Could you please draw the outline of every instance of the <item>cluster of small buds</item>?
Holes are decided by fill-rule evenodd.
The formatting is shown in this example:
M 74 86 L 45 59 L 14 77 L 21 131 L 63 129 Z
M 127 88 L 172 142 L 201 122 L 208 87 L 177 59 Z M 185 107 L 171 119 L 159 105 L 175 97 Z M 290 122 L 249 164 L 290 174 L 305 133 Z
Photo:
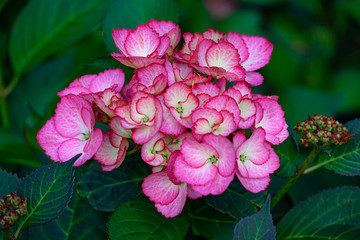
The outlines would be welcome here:
M 16 193 L 12 192 L 12 193 L 5 196 L 1 199 L 0 200 L 0 222 L 2 226 L 6 228 L 12 226 L 16 220 L 20 217 L 24 216 L 25 213 L 27 213 L 27 201 L 25 197 L 19 197 Z
M 354 135 L 350 135 L 347 128 L 337 121 L 332 118 L 334 117 L 328 117 L 321 115 L 315 114 L 314 116 L 304 121 L 299 122 L 295 128 L 294 126 L 294 130 L 304 136 L 300 139 L 300 143 L 305 145 L 306 147 L 312 144 L 323 147 L 331 145 L 340 145 L 350 140 Z

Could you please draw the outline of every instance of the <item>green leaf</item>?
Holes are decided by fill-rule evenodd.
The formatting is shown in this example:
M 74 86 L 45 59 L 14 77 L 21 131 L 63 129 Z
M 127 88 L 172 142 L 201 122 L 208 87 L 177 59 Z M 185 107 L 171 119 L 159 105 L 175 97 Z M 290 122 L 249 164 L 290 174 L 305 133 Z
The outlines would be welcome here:
M 19 230 L 23 227 L 34 226 L 40 225 L 51 221 L 59 216 L 63 211 L 69 202 L 73 191 L 74 171 L 72 166 L 74 162 L 80 155 L 78 155 L 65 163 L 56 163 L 43 166 L 37 169 L 29 175 L 24 178 L 19 184 L 17 190 L 17 194 L 27 198 L 28 206 L 28 213 L 23 217 L 19 223 Z
M 119 51 L 115 45 L 112 36 L 112 29 L 120 29 L 124 28 L 129 29 L 134 29 L 140 24 L 144 24 L 152 19 L 160 20 L 173 21 L 174 23 L 178 22 L 178 15 L 175 2 L 172 0 L 134 0 L 130 1 L 126 0 L 115 0 L 108 13 L 104 21 L 104 36 L 105 44 L 107 48 L 110 53 Z
M 348 142 L 334 148 L 331 153 L 330 158 L 327 153 L 321 152 L 318 158 L 319 165 L 336 172 L 342 175 L 351 176 L 360 176 L 360 119 L 355 119 L 344 124 L 348 129 L 350 134 L 355 134 L 355 136 Z
M 246 9 L 239 9 L 235 12 L 229 17 L 221 21 L 219 27 L 218 26 L 219 31 L 223 32 L 227 32 L 231 30 L 231 31 L 241 33 L 239 34 L 256 35 L 262 35 L 261 27 L 262 17 L 259 11 L 252 10 Z M 246 22 L 246 24 L 239 24 L 239 22 Z
M 210 195 L 205 197 L 205 201 L 212 206 L 218 210 L 233 216 L 238 219 L 240 219 L 246 216 L 256 213 L 261 206 L 264 202 L 265 196 L 265 192 L 263 192 L 256 194 L 250 192 L 245 189 L 237 179 L 235 179 L 226 190 L 225 192 L 219 195 L 214 195 L 216 196 Z
M 122 165 L 115 170 L 107 172 L 101 170 L 100 165 L 95 161 L 91 168 L 84 173 L 78 185 L 78 191 L 80 195 L 88 198 L 91 204 L 95 209 L 103 211 L 113 211 L 120 203 L 136 196 L 142 192 L 141 187 L 144 178 L 151 173 L 151 169 L 149 165 L 145 163 L 142 159 L 138 157 L 132 159 L 127 157 Z
M 217 240 L 232 239 L 233 235 L 233 230 L 235 226 L 238 221 L 237 219 L 227 214 L 220 212 L 214 208 L 207 204 L 201 199 L 197 199 L 199 200 L 194 201 L 191 207 L 189 215 L 191 219 L 192 223 L 193 232 L 199 235 L 203 235 L 206 239 Z
M 29 229 L 28 235 L 30 240 L 82 240 L 88 239 L 95 240 L 106 239 L 106 220 L 107 222 L 106 214 L 94 210 L 88 203 L 87 199 L 79 197 L 79 195 L 74 192 L 70 202 L 58 219 L 47 224 L 35 227 Z
M 157 211 L 153 202 L 151 202 L 147 199 L 142 198 L 140 199 L 129 200 L 124 202 L 119 206 L 111 217 L 108 224 L 109 240 L 117 240 L 115 239 L 123 240 L 131 240 L 135 239 L 140 240 L 148 240 L 152 239 L 161 240 L 182 240 L 187 233 L 190 223 L 189 219 L 184 213 L 174 218 L 167 218 Z
M 4 163 L 19 164 L 25 165 L 33 167 L 38 167 L 41 165 L 39 160 L 34 150 L 27 144 L 25 142 L 23 138 L 17 134 L 10 128 L 0 127 L 0 162 Z
M 279 169 L 276 170 L 275 175 L 281 177 L 290 177 L 294 176 L 296 171 L 296 167 L 295 162 L 299 154 L 299 146 L 298 141 L 293 130 L 292 126 L 288 123 L 288 126 L 289 136 L 284 142 L 279 145 L 274 145 L 273 147 L 280 160 L 280 165 Z
M 270 211 L 270 195 L 268 195 L 267 199 L 264 205 L 261 210 L 257 213 L 251 216 L 241 219 L 236 225 L 234 231 L 234 240 L 270 240 L 276 238 L 276 230 L 273 224 L 272 217 Z
M 1 178 L 0 185 L 0 198 L 12 192 L 14 192 L 18 183 L 18 178 L 16 174 L 7 173 L 7 172 L 1 169 L 0 170 L 0 180 Z
M 104 17 L 107 10 L 113 0 L 54 0 L 50 1 L 46 0 L 32 0 L 26 6 L 19 15 L 12 30 L 10 40 L 10 59 L 17 75 L 19 75 L 28 69 L 32 67 L 50 55 L 55 53 L 69 46 L 95 29 Z
M 277 225 L 277 237 L 282 240 L 291 239 L 355 239 L 353 238 L 343 238 L 342 236 L 354 231 L 359 232 L 360 224 L 360 188 L 356 187 L 341 187 L 320 192 L 304 201 L 299 204 L 287 213 Z

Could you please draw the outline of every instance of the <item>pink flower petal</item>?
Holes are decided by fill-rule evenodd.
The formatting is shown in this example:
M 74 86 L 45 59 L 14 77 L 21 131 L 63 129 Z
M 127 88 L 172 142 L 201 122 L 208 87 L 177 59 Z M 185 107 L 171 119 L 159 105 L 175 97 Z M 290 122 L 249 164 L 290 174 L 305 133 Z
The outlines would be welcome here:
M 68 139 L 64 137 L 57 132 L 55 128 L 54 118 L 52 116 L 40 130 L 37 135 L 37 139 L 40 146 L 44 149 L 46 154 L 49 155 L 52 160 L 57 161 L 55 162 L 60 161 L 57 151 L 62 142 L 63 142 Z
M 220 67 L 226 70 L 229 70 L 234 67 L 239 65 L 240 58 L 238 52 L 232 44 L 225 42 L 221 42 L 219 43 L 214 45 L 210 47 L 206 53 L 206 58 L 207 66 L 212 67 Z
M 106 70 L 102 73 L 100 73 L 97 77 L 92 80 L 89 88 L 93 93 L 100 92 L 113 87 L 115 86 L 117 87 L 113 90 L 120 92 L 124 84 L 125 78 L 124 72 L 120 69 L 109 69 L 111 70 Z
M 153 53 L 159 45 L 160 43 L 159 35 L 149 27 L 147 26 L 142 25 L 138 25 L 138 27 L 134 30 L 129 33 L 125 41 L 124 46 L 129 56 L 134 56 L 147 57 Z
M 183 184 L 185 183 L 178 185 L 179 191 L 179 193 L 176 199 L 172 202 L 166 205 L 162 205 L 159 203 L 155 203 L 155 206 L 159 212 L 161 212 L 164 216 L 168 218 L 171 217 L 175 217 L 181 213 L 185 204 L 186 200 L 187 192 L 187 184 Z
M 208 161 L 207 160 L 213 156 L 220 157 L 215 149 L 215 148 L 208 144 L 204 143 L 200 143 L 195 140 L 189 138 L 185 138 L 182 142 L 181 148 L 181 152 L 185 162 L 192 167 L 197 168 L 198 168 L 205 165 L 204 164 Z
M 126 56 L 130 56 L 129 55 L 125 48 L 125 41 L 131 31 L 132 30 L 122 29 L 113 29 L 112 34 L 112 36 L 114 40 L 115 44 L 122 54 L 122 55 Z
M 237 49 L 240 56 L 240 63 L 244 62 L 249 56 L 249 52 L 247 47 L 244 41 L 238 33 L 234 33 L 231 31 L 229 31 L 226 38 L 226 41 L 230 43 Z
M 65 141 L 61 143 L 60 147 L 58 149 L 58 154 L 60 162 L 65 162 L 71 159 L 77 155 L 78 154 L 83 154 L 83 155 L 78 158 L 75 163 L 80 162 L 84 162 L 89 159 L 84 159 L 84 155 L 83 153 L 86 142 L 86 141 L 81 140 L 76 138 L 72 138 Z
M 86 125 L 83 120 L 82 112 L 84 112 L 83 108 L 92 113 L 92 109 L 90 103 L 85 100 L 81 97 L 74 95 L 67 95 L 62 98 L 55 111 L 54 121 L 56 130 L 64 137 L 74 137 L 80 134 L 89 133 L 90 129 Z
M 246 72 L 245 79 L 246 82 L 253 86 L 258 86 L 262 84 L 263 83 L 263 79 L 264 79 L 262 75 L 260 73 L 256 72 Z
M 249 56 L 246 60 L 246 61 L 242 63 L 242 65 L 246 70 L 247 71 L 255 71 L 269 63 L 271 54 L 273 49 L 273 45 L 266 39 L 261 37 L 255 36 L 248 36 L 243 34 L 241 36 L 245 43 L 247 47 L 249 52 Z
M 165 170 L 160 172 L 152 173 L 152 174 L 145 178 L 142 187 L 144 194 L 150 198 L 150 200 L 163 205 L 166 205 L 174 201 L 177 197 L 179 193 L 179 189 L 178 185 L 173 184 L 169 179 L 167 174 Z
M 197 168 L 192 167 L 187 164 L 182 156 L 182 154 L 179 154 L 176 159 L 175 161 L 174 168 L 174 173 L 177 179 L 183 182 L 185 182 L 191 184 L 196 184 L 198 185 L 205 184 L 212 180 L 217 174 L 217 167 L 211 163 L 205 164 L 201 167 Z
M 262 191 L 265 190 L 268 185 L 270 181 L 270 177 L 258 178 L 247 178 L 240 176 L 242 175 L 237 174 L 237 176 L 242 185 L 249 191 L 253 193 L 257 193 Z
M 219 174 L 217 174 L 215 178 L 211 181 L 206 184 L 202 185 L 191 185 L 193 189 L 194 190 L 204 196 L 211 194 L 214 195 L 218 195 L 223 193 L 228 187 L 232 181 L 234 177 L 234 173 L 229 176 L 225 177 L 224 177 Z
M 123 54 L 115 53 L 111 53 L 112 58 L 113 57 L 121 63 L 125 65 L 136 69 L 144 67 L 154 63 L 163 64 L 164 64 L 165 60 L 159 56 L 149 57 L 130 56 L 128 57 L 121 55 Z

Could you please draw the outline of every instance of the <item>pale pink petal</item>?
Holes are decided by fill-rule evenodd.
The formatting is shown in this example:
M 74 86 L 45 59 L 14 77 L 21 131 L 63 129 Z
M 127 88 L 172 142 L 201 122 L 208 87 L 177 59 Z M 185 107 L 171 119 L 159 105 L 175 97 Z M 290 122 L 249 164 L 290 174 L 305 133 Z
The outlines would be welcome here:
M 256 72 L 251 72 L 247 71 L 246 73 L 245 71 L 245 81 L 248 83 L 253 86 L 257 86 L 262 84 L 264 79 L 262 75 L 260 73 Z
M 60 147 L 58 149 L 58 154 L 60 162 L 65 162 L 71 159 L 76 156 L 76 155 L 84 152 L 84 148 L 86 143 L 87 142 L 76 138 L 71 138 L 73 139 L 69 139 L 61 143 Z M 84 154 L 78 158 L 75 163 L 80 162 L 84 162 L 89 159 L 84 159 Z
M 193 189 L 190 184 L 189 186 L 188 184 L 188 190 L 187 197 L 191 199 L 195 199 L 199 198 L 203 196 L 201 193 L 197 192 L 194 190 Z
M 160 42 L 159 35 L 149 27 L 147 26 L 142 25 L 138 25 L 138 27 L 134 30 L 129 33 L 125 41 L 124 46 L 129 56 L 134 56 L 147 57 L 153 53 L 160 44 Z
M 215 44 L 208 49 L 206 53 L 206 59 L 207 65 L 204 66 L 215 67 L 220 67 L 226 70 L 229 70 L 234 67 L 239 65 L 240 58 L 238 52 L 232 44 L 225 42 L 222 42 Z
M 193 189 L 194 190 L 205 196 L 209 194 L 216 195 L 222 194 L 228 187 L 232 181 L 234 177 L 234 173 L 233 172 L 230 176 L 224 177 L 219 174 L 217 174 L 215 178 L 211 181 L 206 184 L 202 185 L 191 185 Z
M 209 65 L 206 59 L 207 53 L 210 47 L 211 47 L 216 44 L 211 40 L 207 39 L 203 39 L 205 40 L 202 40 L 200 44 L 199 43 L 197 59 L 199 66 L 204 67 L 209 67 Z
M 97 77 L 92 80 L 89 89 L 94 93 L 104 91 L 104 90 L 115 86 L 117 87 L 113 90 L 120 92 L 123 86 L 125 81 L 125 77 L 124 72 L 120 69 L 109 69 L 111 70 L 106 70 L 102 73 L 100 73 Z
M 77 95 L 84 94 L 90 94 L 91 92 L 89 88 L 92 80 L 98 76 L 96 75 L 86 75 L 74 80 L 68 87 L 61 91 L 57 94 L 60 98 L 69 94 Z
M 247 47 L 244 41 L 239 34 L 235 32 L 229 31 L 226 38 L 226 41 L 230 43 L 237 49 L 240 56 L 240 63 L 244 62 L 249 56 L 249 52 Z
M 40 146 L 44 149 L 46 154 L 49 155 L 52 160 L 57 161 L 55 162 L 60 161 L 57 151 L 61 144 L 63 142 L 68 139 L 64 137 L 57 132 L 55 128 L 54 119 L 52 116 L 40 130 L 37 134 L 37 139 Z
M 116 134 L 121 136 L 125 138 L 131 138 L 131 134 L 132 134 L 131 130 L 123 128 L 121 124 L 120 119 L 119 117 L 114 117 L 110 119 L 109 126 Z
M 197 168 L 198 168 L 204 165 L 207 161 L 207 160 L 213 156 L 220 157 L 215 149 L 215 148 L 208 144 L 204 143 L 200 143 L 195 140 L 189 138 L 185 138 L 182 142 L 181 148 L 181 152 L 185 162 L 192 167 Z
M 224 119 L 222 115 L 217 111 L 214 109 L 205 108 L 201 108 L 196 110 L 195 110 L 191 117 L 193 124 L 192 130 L 197 134 L 204 134 L 211 133 L 213 130 L 213 126 L 217 124 L 220 124 Z
M 201 184 L 205 184 L 212 180 L 217 174 L 217 167 L 211 163 L 205 164 L 201 167 L 197 168 L 192 167 L 187 164 L 182 156 L 182 154 L 179 154 L 176 159 L 174 165 L 174 173 L 177 179 L 183 182 L 200 185 Z
M 161 212 L 164 216 L 168 218 L 171 217 L 175 217 L 181 213 L 185 204 L 187 195 L 187 184 L 182 183 L 182 184 L 176 186 L 179 188 L 179 193 L 176 199 L 172 202 L 167 205 L 162 205 L 158 203 L 155 204 L 155 206 L 159 212 Z
M 164 140 L 160 139 L 166 136 L 162 133 L 158 132 L 154 137 L 142 146 L 141 151 L 141 156 L 144 161 L 153 166 L 157 166 L 163 164 L 164 160 L 163 156 L 157 153 L 162 151 L 165 149 L 165 145 Z
M 145 178 L 142 187 L 144 194 L 150 198 L 150 200 L 163 205 L 166 205 L 174 201 L 176 197 L 177 197 L 179 193 L 179 189 L 178 185 L 173 184 L 169 179 L 167 174 L 165 170 L 160 172 L 152 173 L 152 174 Z
M 255 36 L 248 36 L 244 34 L 241 36 L 245 43 L 247 47 L 249 52 L 249 56 L 246 60 L 246 61 L 242 63 L 242 65 L 246 70 L 247 71 L 254 71 L 264 66 L 269 63 L 271 54 L 273 49 L 273 45 L 266 39 L 261 37 Z
M 122 29 L 113 29 L 112 34 L 112 36 L 114 40 L 115 44 L 122 54 L 122 55 L 127 56 L 129 56 L 125 48 L 125 41 L 131 31 L 132 30 Z
M 262 191 L 266 189 L 266 188 L 269 184 L 270 180 L 270 177 L 258 178 L 245 178 L 238 174 L 236 174 L 239 180 L 244 187 L 244 188 L 253 193 L 257 193 Z
M 54 121 L 56 130 L 64 137 L 74 137 L 80 134 L 87 133 L 91 130 L 84 124 L 82 116 L 82 108 L 86 109 L 92 113 L 91 104 L 85 100 L 81 97 L 74 95 L 67 95 L 62 98 L 55 111 Z
M 233 116 L 234 118 L 235 124 L 238 124 L 240 120 L 240 111 L 238 106 L 235 100 L 232 98 L 228 96 L 224 95 L 220 95 L 212 98 L 207 102 L 203 106 L 207 108 L 211 108 L 215 109 L 220 112 L 222 110 L 226 110 L 230 112 Z

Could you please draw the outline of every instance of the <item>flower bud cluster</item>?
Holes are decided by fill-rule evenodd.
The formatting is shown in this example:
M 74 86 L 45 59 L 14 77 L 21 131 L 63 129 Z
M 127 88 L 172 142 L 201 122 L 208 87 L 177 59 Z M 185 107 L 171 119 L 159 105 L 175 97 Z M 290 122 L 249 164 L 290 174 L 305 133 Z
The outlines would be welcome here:
M 342 125 L 342 124 L 335 120 L 331 117 L 315 114 L 314 116 L 304 121 L 299 122 L 295 128 L 294 126 L 294 131 L 299 133 L 303 135 L 301 139 L 300 138 L 300 143 L 305 145 L 307 147 L 311 144 L 323 147 L 331 145 L 340 145 L 350 140 L 354 135 L 350 135 L 348 129 Z
M 82 156 L 75 161 L 74 166 L 78 166 L 92 158 L 101 163 L 103 171 L 110 171 L 120 166 L 124 159 L 129 146 L 130 139 L 141 147 L 141 157 L 145 162 L 153 167 L 152 174 L 145 178 L 142 186 L 144 194 L 154 201 L 158 211 L 167 217 L 174 217 L 181 212 L 187 198 L 193 199 L 210 194 L 215 195 L 223 193 L 236 175 L 238 179 L 247 190 L 256 193 L 265 190 L 270 181 L 270 176 L 279 166 L 279 159 L 271 146 L 281 144 L 288 136 L 287 125 L 277 96 L 268 96 L 252 93 L 251 87 L 261 85 L 264 77 L 257 71 L 269 62 L 273 47 L 269 41 L 262 37 L 242 35 L 230 31 L 226 34 L 210 29 L 203 33 L 184 33 L 184 46 L 180 49 L 175 49 L 181 38 L 180 27 L 171 22 L 151 20 L 147 24 L 139 25 L 135 30 L 123 29 L 114 29 L 112 33 L 115 44 L 120 52 L 110 54 L 117 60 L 123 64 L 134 69 L 134 73 L 129 83 L 124 86 L 124 72 L 120 69 L 110 69 L 96 75 L 85 75 L 75 80 L 65 89 L 57 94 L 61 98 L 54 115 L 39 132 L 37 136 L 40 145 L 54 161 L 65 162 L 81 152 Z M 95 120 L 109 125 L 109 130 L 103 133 L 100 129 L 94 128 Z M 252 133 L 250 137 L 245 135 L 245 130 Z
M 25 213 L 27 213 L 27 201 L 25 197 L 19 197 L 16 193 L 12 192 L 12 193 L 5 196 L 1 199 L 0 200 L 0 223 L 4 228 L 9 227 L 13 225 L 16 220 L 20 217 L 24 216 Z

